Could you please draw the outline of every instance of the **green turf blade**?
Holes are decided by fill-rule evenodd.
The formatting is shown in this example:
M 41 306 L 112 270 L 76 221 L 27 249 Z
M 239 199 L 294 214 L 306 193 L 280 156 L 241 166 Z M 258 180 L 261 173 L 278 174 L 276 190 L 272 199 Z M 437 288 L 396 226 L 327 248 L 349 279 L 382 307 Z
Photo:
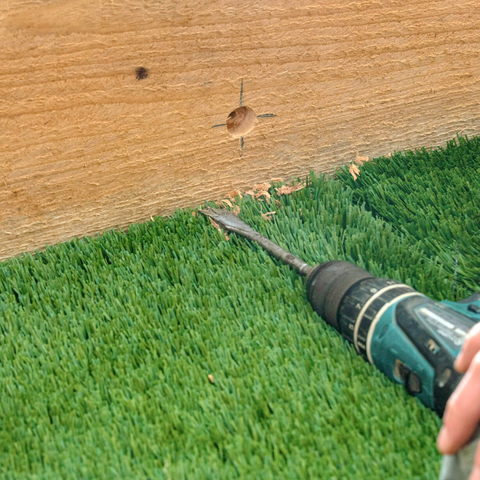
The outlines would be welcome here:
M 438 257 L 448 273 L 452 288 L 451 298 L 461 298 L 465 293 L 457 291 L 460 285 L 470 292 L 480 289 L 480 137 L 470 139 L 459 137 L 447 143 L 446 148 L 439 148 L 432 151 L 423 150 L 397 153 L 390 158 L 380 158 L 365 164 L 358 179 L 354 182 L 345 167 L 339 173 L 339 178 L 354 190 L 354 199 L 364 204 L 376 215 L 386 220 L 397 230 L 412 238 L 412 242 L 419 245 L 427 256 L 431 258 Z

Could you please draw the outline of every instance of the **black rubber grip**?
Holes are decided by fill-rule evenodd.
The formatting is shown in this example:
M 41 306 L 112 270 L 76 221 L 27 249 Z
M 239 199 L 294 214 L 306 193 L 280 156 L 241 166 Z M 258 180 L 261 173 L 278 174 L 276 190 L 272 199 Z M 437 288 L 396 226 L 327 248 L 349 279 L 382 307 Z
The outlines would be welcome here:
M 368 278 L 373 278 L 373 275 L 363 269 L 345 261 L 331 261 L 317 266 L 313 269 L 308 278 L 307 283 L 307 295 L 308 299 L 316 313 L 337 330 L 340 331 L 338 320 L 338 311 L 342 300 L 350 288 L 359 281 Z

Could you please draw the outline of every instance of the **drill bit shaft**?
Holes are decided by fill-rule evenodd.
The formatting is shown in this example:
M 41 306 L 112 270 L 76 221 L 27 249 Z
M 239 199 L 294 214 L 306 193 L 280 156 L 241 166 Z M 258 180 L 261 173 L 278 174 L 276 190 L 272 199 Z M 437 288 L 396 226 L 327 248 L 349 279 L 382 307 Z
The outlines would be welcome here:
M 308 275 L 313 268 L 301 259 L 283 249 L 256 231 L 234 214 L 224 209 L 209 208 L 199 211 L 203 214 L 209 217 L 226 230 L 243 236 L 248 239 L 256 242 L 271 254 L 296 270 L 301 275 Z

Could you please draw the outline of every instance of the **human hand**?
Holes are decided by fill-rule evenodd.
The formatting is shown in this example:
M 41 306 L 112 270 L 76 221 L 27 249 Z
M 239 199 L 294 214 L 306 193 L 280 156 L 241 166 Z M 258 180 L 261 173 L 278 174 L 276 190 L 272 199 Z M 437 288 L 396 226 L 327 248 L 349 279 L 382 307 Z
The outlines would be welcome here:
M 465 374 L 448 401 L 443 418 L 443 425 L 437 440 L 438 449 L 443 454 L 454 454 L 468 442 L 480 421 L 480 323 L 472 328 L 467 337 L 460 353 L 455 362 L 454 366 L 457 371 Z M 480 480 L 480 445 L 476 453 L 474 464 L 469 480 Z

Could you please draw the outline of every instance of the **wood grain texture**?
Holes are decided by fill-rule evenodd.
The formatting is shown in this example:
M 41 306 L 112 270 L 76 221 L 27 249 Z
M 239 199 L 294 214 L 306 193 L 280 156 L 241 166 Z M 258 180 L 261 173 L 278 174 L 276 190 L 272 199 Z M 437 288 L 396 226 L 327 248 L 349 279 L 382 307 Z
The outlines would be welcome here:
M 359 155 L 380 156 L 399 149 L 441 145 L 457 134 L 480 134 L 480 9 L 478 0 L 391 0 L 379 1 L 245 0 L 234 5 L 226 0 L 173 1 L 143 0 L 0 0 L 0 212 L 0 259 L 51 244 L 148 219 L 152 215 L 171 213 L 175 208 L 198 205 L 202 200 L 220 198 L 234 188 L 244 189 L 271 178 L 304 175 L 311 170 L 327 172 Z M 242 81 L 244 103 L 261 116 L 252 132 L 244 138 L 244 147 L 222 127 L 231 111 L 239 106 Z M 138 81 L 135 69 L 141 66 L 148 69 L 148 77 Z

